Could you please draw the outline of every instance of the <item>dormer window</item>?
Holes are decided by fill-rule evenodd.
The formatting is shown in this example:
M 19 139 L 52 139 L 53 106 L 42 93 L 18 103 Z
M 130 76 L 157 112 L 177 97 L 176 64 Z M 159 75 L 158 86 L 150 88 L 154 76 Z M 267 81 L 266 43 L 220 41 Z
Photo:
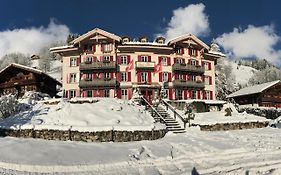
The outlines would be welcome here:
M 148 39 L 145 37 L 141 37 L 139 41 L 142 43 L 144 43 L 148 42 Z
M 163 37 L 157 37 L 155 41 L 156 43 L 163 44 L 165 43 L 165 38 Z
M 130 42 L 130 38 L 128 36 L 124 36 L 123 38 L 122 36 L 122 41 L 123 43 L 128 42 Z
M 195 49 L 190 49 L 190 55 L 193 56 L 197 56 L 197 50 Z

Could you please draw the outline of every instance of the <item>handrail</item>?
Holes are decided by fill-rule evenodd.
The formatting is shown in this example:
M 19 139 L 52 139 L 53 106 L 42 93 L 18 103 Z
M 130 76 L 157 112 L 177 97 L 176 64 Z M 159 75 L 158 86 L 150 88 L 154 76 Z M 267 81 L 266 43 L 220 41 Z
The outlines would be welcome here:
M 177 118 L 181 118 L 180 119 L 184 124 L 184 128 L 186 128 L 186 122 L 180 114 L 169 104 L 164 100 L 161 100 L 166 107 L 168 111 L 168 107 L 171 111 L 172 109 L 173 114 L 174 112 L 174 116 L 175 120 L 177 115 L 179 117 Z
M 161 115 L 162 114 L 159 114 L 155 108 L 151 105 L 149 103 L 142 95 L 141 97 L 143 101 L 144 99 L 144 102 L 154 111 L 152 112 L 156 112 L 155 113 L 160 119 L 160 124 L 162 121 L 165 125 L 166 123 L 164 119 Z

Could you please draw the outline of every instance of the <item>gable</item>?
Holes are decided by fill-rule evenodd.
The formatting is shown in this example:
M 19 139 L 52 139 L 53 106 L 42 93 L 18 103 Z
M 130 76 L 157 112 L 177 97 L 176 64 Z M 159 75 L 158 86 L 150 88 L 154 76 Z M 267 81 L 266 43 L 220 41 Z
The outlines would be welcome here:
M 188 35 L 184 35 L 173 39 L 168 42 L 168 45 L 177 44 L 175 43 L 180 43 L 190 45 L 197 45 L 208 50 L 211 48 L 202 41 L 195 36 L 191 34 L 186 34 Z

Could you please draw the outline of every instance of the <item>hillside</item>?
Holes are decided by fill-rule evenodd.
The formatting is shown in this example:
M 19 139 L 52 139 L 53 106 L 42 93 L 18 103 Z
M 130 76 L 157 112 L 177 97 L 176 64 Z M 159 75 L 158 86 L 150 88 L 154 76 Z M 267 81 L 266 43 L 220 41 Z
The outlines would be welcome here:
M 240 84 L 242 86 L 248 85 L 246 84 L 248 83 L 250 78 L 254 75 L 254 73 L 258 71 L 258 70 L 255 69 L 251 67 L 242 65 L 239 66 L 237 63 L 231 61 L 227 62 L 233 67 L 232 71 L 235 77 L 235 82 L 236 84 Z

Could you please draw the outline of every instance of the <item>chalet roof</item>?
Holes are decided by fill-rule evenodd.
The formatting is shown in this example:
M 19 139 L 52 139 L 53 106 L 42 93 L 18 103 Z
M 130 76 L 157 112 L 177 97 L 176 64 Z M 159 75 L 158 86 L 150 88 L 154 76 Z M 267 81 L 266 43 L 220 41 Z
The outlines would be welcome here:
M 280 80 L 276 80 L 276 81 L 269 82 L 261 84 L 248 87 L 241 89 L 227 96 L 227 98 L 230 98 L 240 96 L 249 95 L 263 92 L 265 90 L 275 85 L 280 82 Z
M 200 45 L 208 50 L 211 48 L 202 41 L 194 35 L 192 34 L 187 34 L 185 35 L 184 35 L 177 37 L 173 39 L 168 42 L 168 45 L 170 45 L 183 40 L 190 39 L 194 40 L 194 41 Z
M 96 28 L 92 30 L 73 40 L 72 42 L 71 40 L 71 44 L 76 44 L 87 38 L 96 33 L 100 34 L 107 37 L 117 41 L 120 41 L 121 39 L 122 38 L 116 35 L 103 30 L 98 28 Z
M 49 75 L 38 69 L 33 68 L 26 66 L 15 63 L 12 63 L 10 64 L 0 71 L 0 75 L 8 69 L 12 67 L 14 67 L 25 70 L 38 74 L 39 74 L 49 77 L 49 78 L 54 80 L 57 84 L 61 86 L 62 85 L 61 82 L 60 82 Z

